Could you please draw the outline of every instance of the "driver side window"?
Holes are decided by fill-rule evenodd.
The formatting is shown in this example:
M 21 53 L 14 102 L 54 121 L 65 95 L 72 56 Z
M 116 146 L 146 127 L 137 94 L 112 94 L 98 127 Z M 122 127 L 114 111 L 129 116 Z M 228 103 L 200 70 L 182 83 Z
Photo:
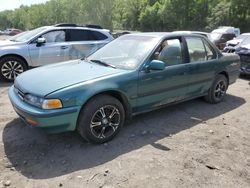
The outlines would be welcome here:
M 165 66 L 175 65 L 180 64 L 182 64 L 183 61 L 182 60 L 181 43 L 179 39 L 166 39 L 168 40 L 164 40 L 158 48 L 158 49 L 155 54 L 155 59 L 157 59 L 163 61 L 165 64 Z

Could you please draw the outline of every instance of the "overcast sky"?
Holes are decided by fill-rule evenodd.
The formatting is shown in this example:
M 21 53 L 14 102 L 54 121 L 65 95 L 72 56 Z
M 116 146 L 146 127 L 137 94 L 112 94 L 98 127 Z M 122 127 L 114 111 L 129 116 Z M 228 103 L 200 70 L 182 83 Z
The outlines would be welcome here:
M 20 5 L 27 5 L 36 4 L 43 3 L 49 0 L 0 0 L 0 11 L 7 10 L 12 10 L 16 8 L 20 7 Z

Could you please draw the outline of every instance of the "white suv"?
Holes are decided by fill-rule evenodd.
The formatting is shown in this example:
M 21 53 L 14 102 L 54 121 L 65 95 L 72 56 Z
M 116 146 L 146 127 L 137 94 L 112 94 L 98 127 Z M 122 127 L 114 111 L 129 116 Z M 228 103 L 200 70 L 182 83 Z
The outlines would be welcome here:
M 52 26 L 46 26 L 22 33 L 4 41 L 0 41 L 0 79 L 7 81 L 12 81 L 20 74 L 31 67 L 35 67 L 43 65 L 75 59 L 83 58 L 89 55 L 113 40 L 113 38 L 109 31 L 110 30 L 102 29 L 100 26 L 92 25 L 79 26 L 75 24 L 59 24 Z

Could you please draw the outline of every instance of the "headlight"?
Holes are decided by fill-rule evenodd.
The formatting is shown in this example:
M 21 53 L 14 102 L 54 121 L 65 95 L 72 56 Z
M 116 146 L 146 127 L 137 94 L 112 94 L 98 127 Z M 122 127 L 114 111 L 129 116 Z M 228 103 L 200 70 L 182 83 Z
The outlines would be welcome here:
M 24 100 L 28 103 L 32 105 L 36 106 L 40 108 L 47 109 L 55 109 L 62 108 L 62 104 L 60 100 L 58 99 L 45 99 L 29 94 L 28 94 L 24 96 Z
M 24 100 L 28 103 L 35 106 L 40 107 L 42 106 L 43 100 L 42 98 L 35 96 L 34 96 L 30 94 L 26 94 L 24 97 Z

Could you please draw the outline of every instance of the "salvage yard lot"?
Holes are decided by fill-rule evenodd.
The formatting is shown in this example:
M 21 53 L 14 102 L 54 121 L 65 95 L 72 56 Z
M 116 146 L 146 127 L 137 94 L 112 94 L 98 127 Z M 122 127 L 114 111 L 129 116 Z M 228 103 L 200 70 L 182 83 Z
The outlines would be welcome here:
M 222 103 L 215 105 L 208 104 L 202 100 L 198 99 L 168 107 L 160 110 L 136 116 L 121 132 L 115 139 L 108 143 L 100 145 L 94 145 L 83 142 L 76 132 L 48 135 L 42 131 L 26 126 L 18 117 L 14 111 L 8 99 L 7 92 L 10 84 L 0 82 L 0 187 L 5 184 L 11 187 L 129 187 L 230 187 L 250 187 L 250 89 L 249 80 L 238 79 L 236 83 L 229 88 L 227 97 Z

